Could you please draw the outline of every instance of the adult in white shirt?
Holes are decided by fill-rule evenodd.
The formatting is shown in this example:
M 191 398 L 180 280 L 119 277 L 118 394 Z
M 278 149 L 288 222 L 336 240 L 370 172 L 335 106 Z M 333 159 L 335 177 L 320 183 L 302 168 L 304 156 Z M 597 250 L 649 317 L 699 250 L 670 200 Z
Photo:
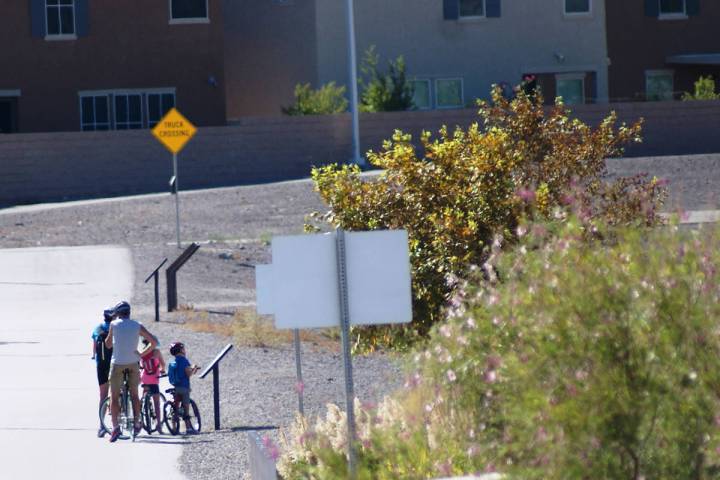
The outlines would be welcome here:
M 129 372 L 128 381 L 133 408 L 135 434 L 139 433 L 142 427 L 140 420 L 140 402 L 138 393 L 139 381 L 139 363 L 140 355 L 157 347 L 157 340 L 142 324 L 130 318 L 130 305 L 125 300 L 114 307 L 115 320 L 111 322 L 108 335 L 105 341 L 108 348 L 112 347 L 113 351 L 110 370 L 110 388 L 113 393 L 111 397 L 111 410 L 113 430 L 110 437 L 110 442 L 115 442 L 121 433 L 118 423 L 118 418 L 120 407 L 118 394 L 122 391 L 123 377 L 124 370 Z M 148 344 L 142 352 L 138 352 L 138 344 L 140 337 L 146 338 Z

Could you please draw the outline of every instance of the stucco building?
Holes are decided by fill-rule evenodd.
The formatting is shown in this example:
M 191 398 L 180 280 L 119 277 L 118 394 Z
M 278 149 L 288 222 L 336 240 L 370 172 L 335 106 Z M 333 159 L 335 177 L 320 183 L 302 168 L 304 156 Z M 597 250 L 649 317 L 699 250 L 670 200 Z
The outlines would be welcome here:
M 611 98 L 619 100 L 668 100 L 679 97 L 683 91 L 693 91 L 693 83 L 701 76 L 712 75 L 717 79 L 720 74 L 720 2 L 713 0 L 647 0 L 641 1 L 607 0 L 607 20 L 610 90 Z
M 222 0 L 125 0 L 121 2 L 110 0 L 0 0 L 2 15 L 0 19 L 0 62 L 4 67 L 0 76 L 0 131 L 19 132 L 132 129 L 152 127 L 169 107 L 176 106 L 198 126 L 225 124 L 225 109 Z
M 487 98 L 492 84 L 503 84 L 508 90 L 522 81 L 524 75 L 535 74 L 549 99 L 561 94 L 568 103 L 605 102 L 608 96 L 607 61 L 604 0 L 415 0 L 411 1 L 359 0 L 354 2 L 358 58 L 373 44 L 382 61 L 404 55 L 409 76 L 415 82 L 416 104 L 419 108 L 454 108 L 473 105 L 476 98 Z M 280 113 L 280 106 L 291 103 L 294 84 L 305 82 L 319 85 L 332 81 L 344 86 L 348 84 L 345 2 L 337 0 L 235 0 L 226 6 L 226 40 L 234 47 L 226 49 L 227 81 L 229 96 L 228 116 Z M 252 9 L 260 9 L 253 15 L 246 15 Z

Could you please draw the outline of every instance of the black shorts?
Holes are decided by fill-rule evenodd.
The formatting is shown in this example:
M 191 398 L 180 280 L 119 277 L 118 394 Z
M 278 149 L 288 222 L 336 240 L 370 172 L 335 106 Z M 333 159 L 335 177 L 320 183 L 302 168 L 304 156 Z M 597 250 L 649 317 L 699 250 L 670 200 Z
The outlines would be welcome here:
M 142 387 L 146 389 L 151 395 L 159 394 L 160 393 L 159 386 L 158 384 L 143 384 Z
M 98 384 L 101 385 L 108 383 L 109 379 L 110 364 L 98 363 L 97 366 L 97 374 Z

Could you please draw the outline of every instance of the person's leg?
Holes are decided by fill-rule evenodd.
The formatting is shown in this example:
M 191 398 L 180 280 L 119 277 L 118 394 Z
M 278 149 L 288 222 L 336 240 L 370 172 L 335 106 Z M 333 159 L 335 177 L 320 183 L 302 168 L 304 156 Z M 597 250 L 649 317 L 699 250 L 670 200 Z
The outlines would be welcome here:
M 122 375 L 122 366 L 112 365 L 110 372 L 110 388 L 111 394 L 110 398 L 111 414 L 113 429 L 118 429 L 118 420 L 120 405 L 118 395 L 116 392 L 120 392 L 123 380 Z
M 153 396 L 153 401 L 156 417 L 156 423 L 157 421 L 156 427 L 158 432 L 162 434 L 162 429 L 160 403 L 160 394 L 156 392 Z
M 109 383 L 105 383 L 99 385 L 99 400 L 98 411 L 99 411 L 107 397 L 109 388 Z M 99 419 L 99 424 L 100 422 L 98 433 L 99 436 L 103 436 L 105 430 L 103 426 L 102 419 Z
M 140 378 L 138 365 L 136 363 L 135 365 L 126 367 L 130 370 L 128 381 L 131 399 L 132 399 L 135 426 L 136 432 L 141 426 L 140 400 L 138 392 Z

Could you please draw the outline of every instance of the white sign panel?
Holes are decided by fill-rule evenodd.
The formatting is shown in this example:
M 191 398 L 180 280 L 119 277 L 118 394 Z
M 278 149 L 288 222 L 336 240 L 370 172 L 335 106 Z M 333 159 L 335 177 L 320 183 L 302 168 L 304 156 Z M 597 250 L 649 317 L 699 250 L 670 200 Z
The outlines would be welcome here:
M 337 275 L 335 234 L 306 235 L 274 237 L 272 241 L 273 272 L 272 297 L 276 328 L 283 329 L 333 327 L 339 325 L 340 313 Z
M 272 275 L 272 265 L 258 265 L 255 267 L 256 279 L 256 308 L 258 314 L 267 315 L 271 315 L 274 313 L 273 308 L 272 287 L 274 282 Z
M 362 325 L 408 323 L 412 320 L 411 289 L 411 279 L 407 232 L 403 230 L 391 231 L 346 232 L 346 259 L 348 282 L 350 321 L 352 325 Z
M 276 328 L 284 329 L 334 327 L 340 324 L 339 292 L 336 253 L 336 234 L 274 237 L 272 241 L 273 265 L 256 267 L 257 304 L 258 313 L 274 314 Z M 346 268 L 348 280 L 348 299 L 351 325 L 363 325 L 411 322 L 412 317 L 410 264 L 407 233 L 402 230 L 390 231 L 346 232 Z

